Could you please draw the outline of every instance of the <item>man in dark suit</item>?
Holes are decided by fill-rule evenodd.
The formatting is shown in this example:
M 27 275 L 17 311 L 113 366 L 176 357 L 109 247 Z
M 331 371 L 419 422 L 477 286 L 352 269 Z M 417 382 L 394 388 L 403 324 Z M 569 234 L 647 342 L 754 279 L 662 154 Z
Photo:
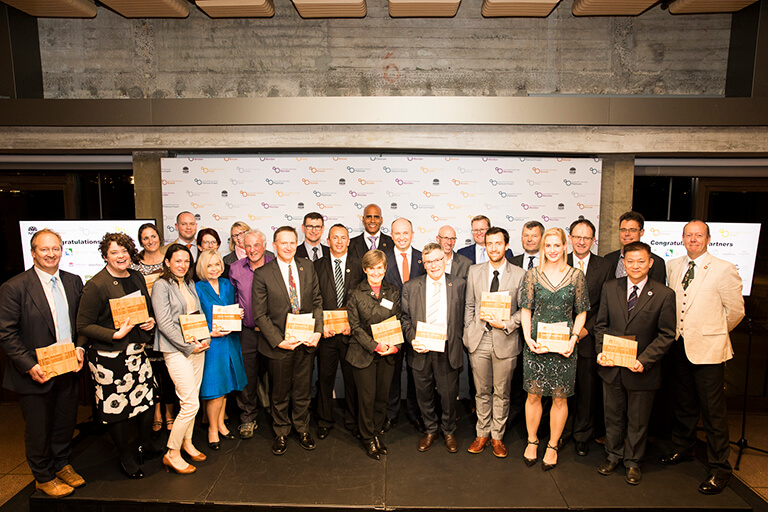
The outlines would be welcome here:
M 335 332 L 327 325 L 323 326 L 323 337 L 318 346 L 317 355 L 318 373 L 317 406 L 318 439 L 326 439 L 334 425 L 333 410 L 333 394 L 337 370 L 340 363 L 343 377 L 346 409 L 345 422 L 346 428 L 354 433 L 357 429 L 357 400 L 352 367 L 346 360 L 346 356 L 350 333 L 349 326 L 343 332 Z M 330 256 L 315 261 L 314 265 L 323 301 L 323 310 L 345 310 L 349 291 L 357 286 L 363 277 L 361 262 L 350 258 L 348 253 L 349 237 L 347 228 L 341 224 L 336 224 L 329 229 L 328 241 Z
M 534 220 L 526 222 L 523 227 L 521 238 L 521 242 L 524 252 L 514 257 L 509 261 L 513 264 L 522 268 L 527 271 L 539 265 L 539 259 L 541 239 L 545 230 L 543 225 L 539 222 Z
M 194 261 L 190 262 L 193 266 L 198 257 L 198 247 L 196 243 L 196 237 L 198 225 L 196 217 L 190 211 L 183 211 L 176 216 L 175 230 L 178 234 L 178 238 L 162 247 L 161 251 L 164 255 L 167 248 L 174 243 L 185 245 L 190 251 Z
M 298 245 L 295 257 L 306 258 L 314 262 L 319 259 L 328 256 L 329 252 L 329 248 L 321 244 L 321 240 L 324 228 L 324 220 L 321 214 L 317 212 L 311 212 L 305 215 L 301 228 L 304 236 L 304 242 Z
M 418 445 L 418 450 L 423 452 L 431 447 L 438 435 L 438 421 L 435 391 L 439 394 L 441 414 L 440 427 L 444 435 L 446 449 L 451 453 L 458 452 L 458 441 L 455 434 L 457 421 L 457 398 L 459 390 L 458 376 L 463 365 L 463 346 L 462 339 L 466 280 L 445 273 L 445 255 L 441 246 L 435 243 L 425 245 L 422 255 L 427 274 L 411 279 L 403 285 L 401 297 L 402 313 L 401 323 L 405 340 L 413 347 L 408 353 L 408 364 L 412 370 L 418 403 L 425 425 L 425 432 Z M 418 322 L 423 322 L 433 325 L 444 325 L 447 329 L 443 351 L 430 351 L 415 339 Z
M 446 225 L 440 228 L 437 235 L 436 240 L 443 250 L 445 257 L 445 272 L 454 276 L 466 279 L 467 274 L 472 263 L 468 258 L 459 254 L 454 251 L 454 247 L 456 242 L 456 233 L 453 227 Z
M 365 207 L 362 220 L 364 228 L 364 232 L 350 240 L 349 253 L 353 259 L 361 261 L 364 254 L 372 249 L 378 249 L 385 252 L 393 247 L 393 242 L 391 237 L 381 232 L 380 228 L 383 224 L 383 220 L 381 208 L 375 204 L 370 204 Z
M 630 243 L 640 241 L 644 233 L 644 218 L 642 214 L 633 211 L 629 211 L 621 215 L 619 232 L 622 249 L 607 254 L 603 257 L 610 265 L 613 273 L 613 277 L 617 278 L 625 276 L 626 272 L 623 260 L 623 247 Z M 659 256 L 651 253 L 651 257 L 654 262 L 649 274 L 649 278 L 662 283 L 666 283 L 666 270 L 665 261 Z
M 0 346 L 10 360 L 3 379 L 3 387 L 19 395 L 19 402 L 25 421 L 25 445 L 27 462 L 35 478 L 37 489 L 52 497 L 64 497 L 86 482 L 70 465 L 71 443 L 77 418 L 78 376 L 72 372 L 53 377 L 45 374 L 38 362 L 35 350 L 60 343 L 73 343 L 75 339 L 76 314 L 83 286 L 80 277 L 58 269 L 62 253 L 62 241 L 58 233 L 43 228 L 30 239 L 34 267 L 4 282 L 0 290 Z M 84 350 L 80 347 L 76 352 L 79 364 L 77 371 L 82 369 Z
M 649 272 L 653 265 L 650 247 L 642 242 L 633 242 L 624 247 L 624 260 L 627 276 L 606 282 L 603 287 L 598 314 L 594 327 L 595 341 L 605 400 L 606 448 L 607 459 L 597 468 L 602 475 L 610 475 L 623 460 L 626 482 L 636 486 L 642 478 L 639 464 L 645 453 L 648 425 L 655 392 L 661 384 L 661 370 L 660 361 L 674 341 L 676 317 L 675 293 L 662 283 L 649 279 Z M 602 351 L 605 334 L 617 336 L 634 336 L 637 343 L 637 353 L 634 365 L 628 368 L 616 366 Z
M 273 245 L 277 258 L 257 269 L 253 278 L 252 304 L 255 324 L 260 328 L 262 335 L 259 339 L 259 352 L 268 359 L 268 371 L 270 379 L 271 407 L 275 437 L 272 450 L 275 455 L 282 455 L 287 450 L 286 442 L 292 423 L 303 449 L 312 450 L 316 446 L 309 430 L 309 414 L 311 390 L 312 360 L 322 333 L 322 298 L 313 265 L 309 260 L 295 257 L 298 236 L 295 229 L 289 226 L 282 226 L 275 231 Z M 311 314 L 314 318 L 314 332 L 307 342 L 286 339 L 285 328 L 288 313 L 299 314 Z
M 611 268 L 603 258 L 591 253 L 591 249 L 595 240 L 595 227 L 589 219 L 580 218 L 572 223 L 569 229 L 570 241 L 574 251 L 568 255 L 568 264 L 580 270 L 585 274 L 590 302 L 590 306 L 585 324 L 580 333 L 577 348 L 578 359 L 575 394 L 572 398 L 573 421 L 572 426 L 575 450 L 578 456 L 587 456 L 589 449 L 589 443 L 595 435 L 602 436 L 602 388 L 597 371 L 597 367 L 594 334 L 594 325 L 600 302 L 600 297 L 603 285 L 608 279 L 612 278 Z
M 398 218 L 392 224 L 391 229 L 394 246 L 392 250 L 386 251 L 387 265 L 384 281 L 394 284 L 401 290 L 404 283 L 425 273 L 421 252 L 411 246 L 414 233 L 411 222 L 404 218 Z M 395 356 L 395 371 L 390 389 L 390 400 L 384 425 L 382 430 L 386 433 L 397 421 L 401 404 L 401 375 L 405 353 L 410 350 L 410 345 L 406 345 Z M 408 420 L 414 428 L 420 432 L 425 431 L 418 406 L 411 368 L 406 363 L 406 379 L 407 383 L 406 402 Z
M 485 247 L 485 233 L 491 226 L 491 221 L 487 216 L 481 215 L 477 215 L 471 219 L 471 231 L 475 243 L 464 247 L 458 250 L 457 253 L 469 259 L 473 265 L 486 262 L 488 258 Z M 514 255 L 512 251 L 508 248 L 505 253 L 505 258 L 511 262 Z

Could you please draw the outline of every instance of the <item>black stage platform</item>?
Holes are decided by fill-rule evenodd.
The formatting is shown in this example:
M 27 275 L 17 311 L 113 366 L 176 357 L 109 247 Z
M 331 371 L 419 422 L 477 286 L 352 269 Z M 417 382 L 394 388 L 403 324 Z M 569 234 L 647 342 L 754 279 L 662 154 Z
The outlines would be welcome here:
M 611 510 L 762 510 L 765 503 L 735 478 L 722 495 L 704 497 L 696 489 L 706 475 L 704 466 L 697 460 L 668 468 L 655 463 L 661 448 L 651 443 L 640 486 L 629 486 L 624 480 L 623 468 L 607 478 L 595 470 L 603 458 L 602 447 L 593 443 L 588 457 L 576 457 L 571 442 L 562 448 L 557 468 L 545 473 L 537 465 L 529 469 L 523 462 L 524 436 L 522 423 L 506 433 L 507 459 L 496 459 L 489 448 L 476 456 L 465 451 L 474 436 L 474 423 L 468 414 L 460 420 L 460 452 L 452 455 L 445 450 L 441 439 L 425 454 L 415 450 L 420 435 L 406 422 L 401 422 L 385 437 L 390 453 L 380 461 L 369 460 L 357 441 L 344 428 L 337 428 L 312 451 L 304 451 L 295 439 L 290 439 L 286 455 L 275 457 L 270 450 L 272 439 L 266 416 L 262 416 L 259 428 L 251 440 L 223 440 L 220 452 L 207 449 L 205 432 L 199 427 L 195 434 L 196 445 L 209 457 L 191 477 L 166 473 L 159 458 L 145 463 L 146 478 L 136 481 L 126 480 L 118 470 L 115 451 L 107 436 L 95 436 L 85 441 L 73 464 L 89 483 L 69 497 L 55 501 L 35 491 L 29 499 L 30 511 L 211 511 L 243 509 L 275 511 L 293 509 L 333 510 L 344 509 L 367 510 Z M 16 507 L 35 489 L 29 487 L 0 511 Z

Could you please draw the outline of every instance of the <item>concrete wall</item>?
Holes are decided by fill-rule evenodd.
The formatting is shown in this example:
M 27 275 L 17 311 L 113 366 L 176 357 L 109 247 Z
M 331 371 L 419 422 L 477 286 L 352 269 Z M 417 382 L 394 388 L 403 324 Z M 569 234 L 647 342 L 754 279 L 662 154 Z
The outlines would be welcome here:
M 237 19 L 213 20 L 192 6 L 189 18 L 180 20 L 158 19 L 128 20 L 101 6 L 93 20 L 39 19 L 39 36 L 46 98 L 253 97 L 420 95 L 497 96 L 568 94 L 671 95 L 724 95 L 731 15 L 673 16 L 657 7 L 638 17 L 576 18 L 570 12 L 572 0 L 563 0 L 553 14 L 544 19 L 517 18 L 485 19 L 480 15 L 481 0 L 464 0 L 455 19 L 391 19 L 384 0 L 369 0 L 366 19 L 301 20 L 289 0 L 276 0 L 276 15 L 270 19 Z

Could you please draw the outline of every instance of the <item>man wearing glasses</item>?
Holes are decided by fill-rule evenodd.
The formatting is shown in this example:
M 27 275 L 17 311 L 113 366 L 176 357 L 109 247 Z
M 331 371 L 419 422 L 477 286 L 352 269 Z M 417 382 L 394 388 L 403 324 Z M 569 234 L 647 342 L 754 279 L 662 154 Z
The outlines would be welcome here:
M 297 247 L 296 257 L 307 258 L 313 262 L 323 257 L 328 257 L 330 252 L 328 247 L 321 244 L 321 240 L 324 229 L 324 220 L 321 214 L 317 212 L 311 212 L 305 215 L 301 228 L 304 236 L 304 242 Z
M 439 229 L 436 239 L 438 243 L 444 251 L 445 259 L 445 273 L 465 279 L 472 263 L 468 258 L 457 253 L 453 250 L 457 239 L 455 230 L 450 225 L 445 225 Z
M 595 437 L 602 436 L 604 432 L 602 409 L 602 391 L 601 380 L 597 372 L 597 355 L 593 330 L 599 307 L 603 284 L 609 279 L 613 279 L 612 266 L 599 256 L 592 254 L 591 250 L 595 240 L 595 225 L 587 219 L 581 218 L 571 224 L 569 230 L 573 252 L 568 255 L 568 264 L 584 272 L 587 283 L 590 303 L 586 322 L 580 333 L 577 348 L 578 358 L 575 395 L 571 399 L 570 409 L 575 411 L 573 422 L 573 434 L 575 450 L 578 456 L 586 456 L 589 451 L 589 443 Z
M 405 339 L 414 349 L 407 351 L 408 364 L 412 369 L 418 405 L 425 425 L 425 432 L 418 444 L 418 450 L 424 452 L 430 448 L 438 436 L 438 422 L 443 433 L 446 450 L 451 453 L 458 452 L 458 441 L 455 434 L 457 421 L 457 399 L 459 388 L 458 377 L 463 364 L 462 338 L 465 294 L 465 280 L 445 273 L 445 256 L 443 248 L 435 243 L 429 243 L 423 248 L 422 259 L 427 274 L 416 277 L 404 283 L 401 294 L 402 314 L 401 323 Z M 419 321 L 434 326 L 445 326 L 447 335 L 440 341 L 444 342 L 442 347 L 428 347 L 415 339 Z M 438 420 L 435 390 L 439 396 L 441 416 Z
M 491 222 L 489 218 L 483 215 L 478 215 L 472 218 L 471 223 L 472 235 L 475 243 L 458 250 L 457 253 L 466 257 L 474 264 L 483 263 L 489 261 L 485 246 L 485 235 L 487 231 L 491 226 Z M 507 260 L 511 261 L 514 255 L 511 249 L 507 249 L 505 256 Z
M 610 253 L 604 256 L 606 260 L 610 265 L 614 272 L 613 277 L 617 278 L 624 277 L 627 275 L 623 260 L 623 247 L 630 243 L 640 241 L 644 233 L 644 218 L 642 214 L 633 211 L 629 211 L 621 215 L 619 232 L 622 249 Z M 649 278 L 665 284 L 666 282 L 666 269 L 664 260 L 655 254 L 651 253 L 651 257 L 654 262 L 649 273 Z

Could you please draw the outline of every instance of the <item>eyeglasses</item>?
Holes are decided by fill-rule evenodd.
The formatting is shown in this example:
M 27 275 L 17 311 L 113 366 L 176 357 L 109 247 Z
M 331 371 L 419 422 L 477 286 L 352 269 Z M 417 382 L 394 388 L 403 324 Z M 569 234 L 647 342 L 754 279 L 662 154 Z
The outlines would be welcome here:
M 304 228 L 307 230 L 321 230 L 323 229 L 323 225 L 304 225 Z
M 446 258 L 442 257 L 441 258 L 433 260 L 423 260 L 423 264 L 426 266 L 431 266 L 436 264 L 444 260 Z
M 489 228 L 483 228 L 479 229 L 472 229 L 472 233 L 483 233 L 487 232 Z
M 588 242 L 594 239 L 594 237 L 575 236 L 571 236 L 571 238 L 573 241 L 580 242 Z
M 213 248 L 218 247 L 218 243 L 214 240 L 210 241 L 203 241 L 201 242 L 201 246 L 204 247 Z
M 231 238 L 236 239 L 243 237 L 246 232 L 247 231 L 243 231 L 236 233 L 232 234 Z
M 628 233 L 635 234 L 639 232 L 640 230 L 637 228 L 620 228 L 619 231 L 620 233 L 624 234 Z

